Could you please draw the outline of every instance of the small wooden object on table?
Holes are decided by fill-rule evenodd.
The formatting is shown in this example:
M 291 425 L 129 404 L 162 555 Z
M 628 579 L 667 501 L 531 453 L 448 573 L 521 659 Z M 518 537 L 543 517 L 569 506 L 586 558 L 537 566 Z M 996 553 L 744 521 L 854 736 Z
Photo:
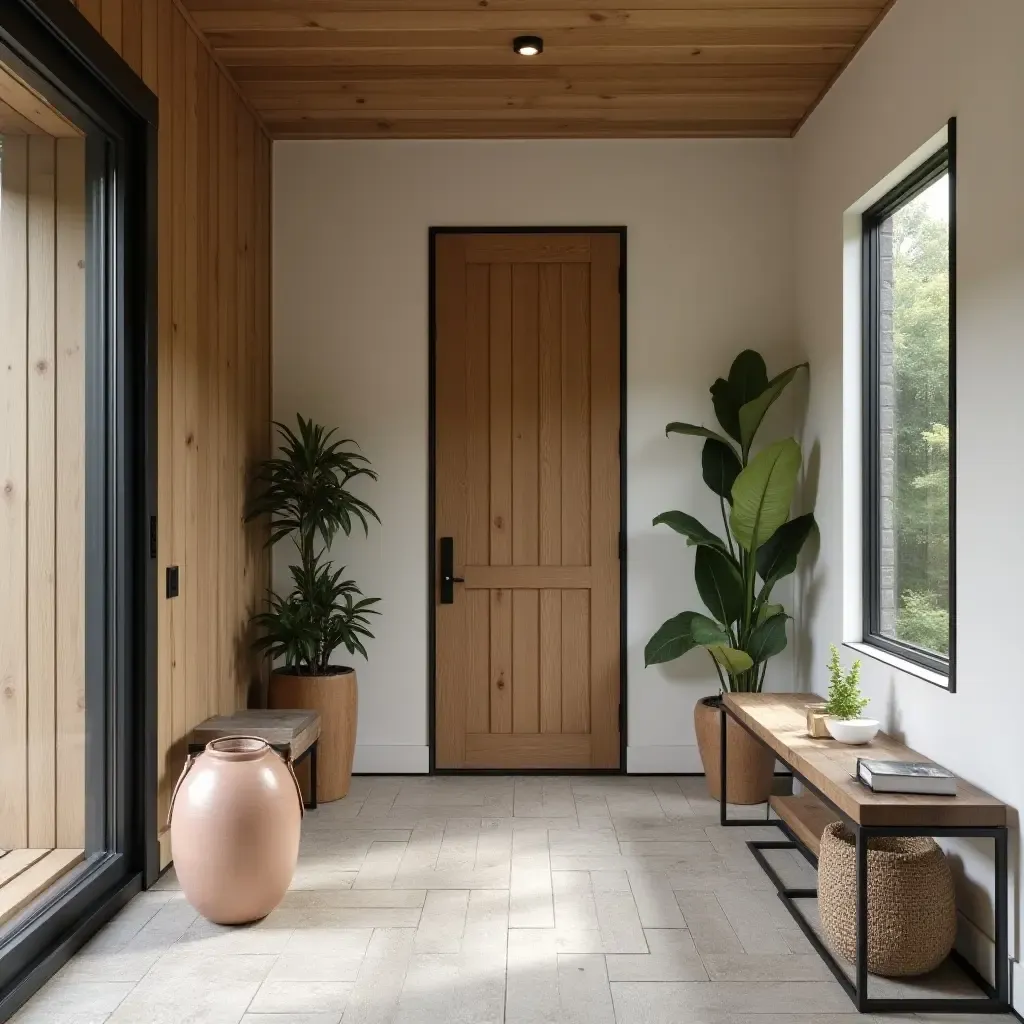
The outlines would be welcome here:
M 312 810 L 317 808 L 317 759 L 321 726 L 319 712 L 307 710 L 279 710 L 252 709 L 211 717 L 195 728 L 189 736 L 188 753 L 200 753 L 210 741 L 227 736 L 254 736 L 263 739 L 279 752 L 286 755 L 296 768 L 308 758 L 310 772 L 309 799 L 304 806 Z
M 821 703 L 807 705 L 806 711 L 807 735 L 816 738 L 831 738 L 826 725 L 826 712 L 827 704 Z
M 770 805 L 795 841 L 750 840 L 747 845 L 774 883 L 787 909 L 861 1012 L 984 1013 L 1005 1012 L 1009 1006 L 1008 837 L 1007 805 L 963 779 L 957 779 L 957 796 L 873 792 L 854 778 L 857 759 L 865 755 L 883 760 L 926 762 L 931 760 L 881 731 L 867 746 L 851 746 L 807 734 L 807 706 L 822 702 L 822 697 L 804 693 L 725 693 L 721 703 L 721 776 L 727 778 L 727 720 L 731 718 L 790 767 L 808 791 L 794 797 L 771 797 Z M 993 840 L 994 849 L 995 985 L 990 985 L 954 950 L 951 956 L 981 991 L 978 997 L 873 998 L 868 996 L 868 844 L 874 837 L 927 836 Z M 788 888 L 763 855 L 766 850 L 801 847 L 816 858 L 824 826 L 840 819 L 855 839 L 856 881 L 855 897 L 857 957 L 852 982 L 794 902 L 817 897 L 817 890 Z M 720 825 L 765 825 L 764 819 L 729 819 L 726 791 L 720 802 Z

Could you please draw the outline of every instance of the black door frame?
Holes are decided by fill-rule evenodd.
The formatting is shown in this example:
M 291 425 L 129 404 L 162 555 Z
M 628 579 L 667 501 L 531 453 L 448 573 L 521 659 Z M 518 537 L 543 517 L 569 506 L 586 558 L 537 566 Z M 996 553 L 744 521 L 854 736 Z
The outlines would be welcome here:
M 96 851 L 56 886 L 52 898 L 12 924 L 0 943 L 0 1021 L 15 1011 L 118 909 L 159 874 L 156 811 L 156 565 L 150 542 L 150 524 L 156 501 L 156 141 L 158 108 L 156 98 L 68 0 L 5 0 L 0 6 L 0 60 L 86 132 L 87 195 L 86 326 L 86 443 L 103 455 L 86 461 L 85 499 L 86 677 L 86 846 Z
M 453 226 L 430 227 L 428 234 L 429 411 L 428 416 L 428 570 L 427 593 L 428 621 L 428 734 L 430 774 L 475 775 L 626 775 L 628 715 L 627 688 L 627 592 L 626 583 L 628 556 L 626 521 L 627 478 L 626 473 L 627 276 L 627 228 L 623 226 L 564 226 L 528 226 L 468 227 Z M 616 234 L 619 239 L 619 343 L 620 347 L 619 442 L 619 564 L 620 572 L 619 659 L 620 663 L 619 702 L 619 767 L 614 769 L 441 769 L 436 766 L 436 636 L 435 585 L 438 569 L 436 525 L 436 243 L 438 236 L 453 234 Z

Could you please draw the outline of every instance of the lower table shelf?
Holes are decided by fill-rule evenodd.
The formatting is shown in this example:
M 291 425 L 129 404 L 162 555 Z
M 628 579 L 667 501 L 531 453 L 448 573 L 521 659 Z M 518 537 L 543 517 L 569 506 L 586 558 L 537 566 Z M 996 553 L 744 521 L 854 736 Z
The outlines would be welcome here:
M 790 829 L 794 835 L 815 857 L 819 855 L 821 836 L 826 826 L 838 819 L 837 815 L 812 794 L 806 791 L 798 795 L 778 796 L 774 795 L 770 797 L 770 807 Z

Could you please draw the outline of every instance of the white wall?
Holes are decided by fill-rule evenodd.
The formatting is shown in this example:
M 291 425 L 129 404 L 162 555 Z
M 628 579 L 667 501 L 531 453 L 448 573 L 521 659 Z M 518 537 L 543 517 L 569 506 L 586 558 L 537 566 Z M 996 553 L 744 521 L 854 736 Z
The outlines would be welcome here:
M 698 441 L 664 436 L 664 424 L 675 418 L 714 418 L 706 389 L 743 347 L 759 347 L 773 369 L 788 365 L 794 330 L 791 142 L 785 141 L 300 142 L 275 144 L 274 216 L 275 416 L 291 420 L 298 410 L 358 439 L 380 473 L 380 483 L 360 489 L 381 514 L 383 528 L 338 544 L 338 555 L 368 592 L 384 599 L 369 664 L 360 664 L 360 713 L 356 769 L 369 772 L 427 769 L 427 593 L 428 227 L 440 225 L 625 225 L 628 229 L 628 582 L 629 770 L 700 771 L 691 724 L 694 700 L 718 688 L 704 659 L 695 654 L 663 668 L 643 669 L 643 645 L 664 618 L 700 603 L 692 583 L 692 551 L 671 531 L 651 528 L 652 516 L 671 507 L 697 512 L 713 527 L 719 514 L 700 478 Z M 779 689 L 792 686 L 786 657 L 772 663 Z M 285 564 L 279 550 L 276 579 Z
M 900 0 L 796 138 L 799 337 L 814 368 L 805 443 L 821 453 L 816 515 L 821 526 L 821 555 L 802 583 L 809 636 L 801 651 L 802 681 L 820 689 L 828 643 L 856 638 L 856 618 L 843 601 L 857 595 L 855 564 L 843 556 L 843 540 L 859 537 L 859 510 L 854 487 L 859 476 L 857 330 L 850 331 L 844 372 L 844 214 L 956 115 L 959 135 L 958 164 L 957 567 L 959 668 L 955 695 L 873 659 L 864 659 L 864 685 L 873 711 L 910 744 L 1018 808 L 1024 803 L 1024 688 L 1017 650 L 1021 632 L 1019 580 L 1024 570 L 1024 551 L 1019 544 L 1024 487 L 1019 442 L 1024 428 L 1024 106 L 1024 3 L 1012 0 Z M 985 843 L 972 848 L 959 843 L 953 851 L 961 873 L 960 908 L 991 935 L 991 859 Z M 847 275 L 847 323 L 857 316 L 856 263 Z M 987 943 L 975 929 L 964 927 L 960 942 L 985 954 Z M 1018 970 L 1016 1006 L 1024 1009 L 1024 981 Z M 1018 884 L 1021 870 L 1019 846 L 1010 857 Z M 1024 912 L 1018 890 L 1014 922 Z M 1019 948 L 1019 922 L 1010 947 Z

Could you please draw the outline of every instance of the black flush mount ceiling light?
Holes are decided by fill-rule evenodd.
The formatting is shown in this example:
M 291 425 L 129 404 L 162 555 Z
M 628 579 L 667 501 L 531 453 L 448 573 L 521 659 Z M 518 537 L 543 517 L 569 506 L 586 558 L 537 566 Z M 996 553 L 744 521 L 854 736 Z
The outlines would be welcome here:
M 540 36 L 526 35 L 516 37 L 513 41 L 513 49 L 516 54 L 523 56 L 536 56 L 543 52 L 543 40 Z

